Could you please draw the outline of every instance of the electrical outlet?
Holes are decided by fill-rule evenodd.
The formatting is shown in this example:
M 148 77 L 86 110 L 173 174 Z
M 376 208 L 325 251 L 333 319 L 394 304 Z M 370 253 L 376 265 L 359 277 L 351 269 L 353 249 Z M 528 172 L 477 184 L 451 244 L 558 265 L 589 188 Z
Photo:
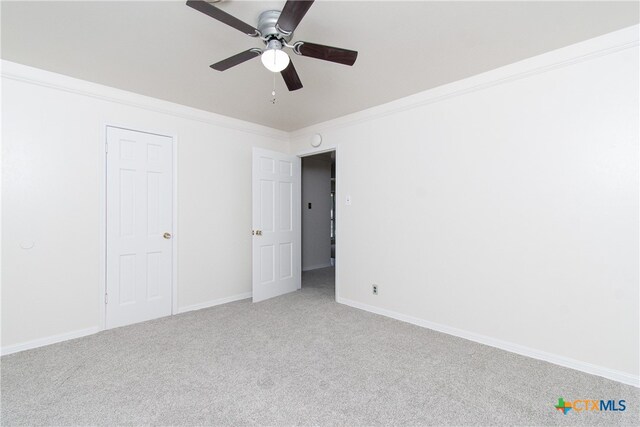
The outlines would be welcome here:
M 372 291 L 373 295 L 378 295 L 378 291 L 379 287 L 377 284 L 373 284 L 372 287 Z

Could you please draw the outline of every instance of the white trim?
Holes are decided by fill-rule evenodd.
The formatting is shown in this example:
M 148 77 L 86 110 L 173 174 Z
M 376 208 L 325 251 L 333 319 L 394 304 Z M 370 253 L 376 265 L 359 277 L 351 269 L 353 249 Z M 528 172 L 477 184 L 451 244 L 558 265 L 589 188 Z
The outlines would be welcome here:
M 336 153 L 336 200 L 343 200 L 343 191 L 340 179 L 339 144 L 332 147 L 330 137 L 323 141 L 322 149 L 311 149 L 305 142 L 311 134 L 324 132 L 378 119 L 390 115 L 480 90 L 525 78 L 629 49 L 638 47 L 640 25 L 636 25 L 572 45 L 477 75 L 348 115 L 294 131 L 290 133 L 290 151 L 301 157 L 335 149 Z M 340 237 L 336 241 L 336 301 L 353 307 L 477 342 L 504 350 L 541 360 L 634 386 L 640 388 L 640 376 L 619 371 L 485 336 L 368 305 L 340 297 L 339 281 L 340 277 L 339 247 Z M 336 202 L 336 217 L 339 216 L 342 204 Z M 337 221 L 337 228 L 342 222 Z M 340 236 L 339 229 L 335 233 Z
M 106 228 L 107 215 L 106 217 L 107 207 L 106 200 L 107 196 L 106 192 L 107 182 L 107 155 L 106 151 L 107 143 L 107 124 L 103 124 L 99 129 L 100 135 L 96 139 L 100 145 L 98 152 L 99 154 L 98 166 L 99 176 L 99 217 L 100 221 L 99 232 L 99 242 L 100 246 L 99 253 L 100 258 L 99 267 L 100 286 L 98 294 L 99 312 L 99 321 L 98 326 L 100 331 L 106 329 L 106 314 L 105 293 L 107 285 L 106 278 L 106 273 L 107 253 L 106 249 L 107 245 Z
M 210 112 L 118 89 L 111 87 L 78 79 L 5 60 L 1 62 L 1 76 L 5 78 L 99 99 L 105 101 L 143 109 L 180 118 L 201 122 L 229 129 L 236 130 L 288 142 L 288 132 Z
M 388 317 L 415 325 L 472 341 L 514 353 L 584 372 L 640 388 L 640 376 L 596 365 L 559 355 L 535 349 L 449 326 L 380 308 L 337 296 L 336 302 L 355 308 Z
M 172 137 L 173 155 L 172 174 L 173 184 L 172 188 L 173 196 L 172 229 L 172 305 L 171 314 L 174 315 L 178 313 L 178 241 L 179 237 L 178 220 L 178 145 L 178 137 L 175 133 Z
M 93 327 L 84 329 L 50 336 L 8 346 L 2 347 L 1 351 L 0 351 L 3 356 L 31 349 L 53 344 L 69 340 L 83 337 L 94 334 L 100 331 L 100 327 Z
M 336 302 L 337 302 L 340 295 L 340 272 L 339 268 L 341 265 L 339 262 L 339 256 L 340 252 L 339 248 L 342 240 L 340 237 L 340 226 L 341 222 L 339 220 L 342 209 L 340 200 L 344 200 L 343 197 L 342 182 L 340 178 L 341 174 L 340 161 L 340 147 L 338 144 L 335 148 L 335 210 L 334 215 L 335 233 L 334 264 L 334 290 Z
M 375 119 L 501 84 L 517 80 L 638 46 L 640 26 L 635 25 L 555 50 L 457 81 L 321 123 L 288 132 L 198 109 L 94 83 L 4 60 L 0 63 L 0 68 L 2 77 L 108 101 L 227 128 L 287 141 L 325 130 L 339 128 L 361 122 Z M 326 148 L 316 151 L 305 151 L 303 155 L 330 150 Z
M 303 266 L 302 271 L 310 271 L 324 268 L 331 267 L 331 263 L 330 261 L 327 263 L 304 267 Z
M 100 167 L 102 168 L 100 188 L 101 202 L 101 221 L 100 232 L 101 252 L 100 256 L 101 288 L 99 299 L 100 301 L 100 317 L 99 330 L 103 330 L 107 329 L 106 318 L 105 296 L 107 288 L 106 271 L 107 258 L 106 257 L 107 237 L 106 216 L 107 205 L 106 201 L 107 197 L 106 184 L 107 186 L 107 153 L 105 149 L 107 142 L 108 127 L 150 134 L 171 138 L 173 159 L 172 164 L 172 256 L 171 316 L 178 313 L 178 303 L 177 299 L 178 291 L 178 214 L 178 185 L 177 181 L 178 175 L 177 149 L 178 139 L 177 135 L 172 133 L 140 128 L 133 126 L 104 122 L 102 128 L 104 133 L 101 142 L 102 146 L 100 151 L 101 157 Z
M 336 199 L 334 216 L 336 227 L 335 232 L 338 237 L 339 236 L 339 228 L 341 221 L 339 221 L 339 214 L 341 210 L 339 200 L 342 200 L 342 193 L 339 176 L 339 155 L 340 149 L 338 144 L 334 146 L 320 147 L 314 147 L 295 153 L 298 157 L 305 157 L 328 152 L 335 151 L 335 184 L 336 182 L 335 195 Z M 334 288 L 335 298 L 338 303 L 340 286 L 339 283 L 339 264 L 338 260 L 339 256 L 339 243 L 341 239 L 337 237 L 335 241 L 334 266 Z M 302 271 L 312 270 L 314 267 L 303 269 Z M 331 262 L 326 266 L 327 267 L 331 266 Z M 320 269 L 324 267 L 316 267 Z
M 639 39 L 640 25 L 636 25 L 555 50 L 479 74 L 475 75 L 386 103 L 337 118 L 289 132 L 290 142 L 299 141 L 315 133 L 342 128 L 360 123 L 369 121 L 445 100 L 469 93 L 480 91 L 495 86 L 511 82 L 600 57 L 639 46 Z M 305 148 L 297 155 L 307 155 L 313 151 Z
M 236 301 L 241 300 L 247 299 L 252 297 L 252 291 L 243 293 L 231 296 L 196 304 L 190 305 L 185 307 L 179 308 L 177 313 L 183 313 L 203 309 Z
M 313 147 L 294 153 L 299 157 L 307 157 L 319 154 L 325 153 L 329 153 L 335 151 L 336 151 L 336 147 L 330 146 L 328 147 Z
M 70 340 L 80 338 L 98 333 L 105 329 L 103 326 L 98 326 L 80 330 L 49 336 L 21 343 L 7 346 L 0 348 L 0 355 L 4 356 L 23 351 L 37 348 Z M 227 303 L 250 298 L 252 297 L 252 292 L 248 292 L 202 303 L 192 305 L 178 309 L 172 314 L 178 314 L 211 307 Z
M 630 27 L 512 64 L 388 103 L 289 133 L 240 120 L 88 82 L 3 60 L 0 65 L 2 77 L 6 78 L 157 112 L 286 141 L 327 129 L 333 129 L 383 117 L 392 114 L 513 81 L 600 57 L 638 46 L 639 25 Z M 340 297 L 338 282 L 340 275 L 338 269 L 339 237 L 336 241 L 336 298 L 337 302 L 502 349 L 639 387 L 640 380 L 638 376 L 594 365 L 500 340 L 349 300 Z M 95 333 L 104 328 L 104 316 L 100 315 L 101 326 L 39 339 L 2 348 L 3 355 Z M 250 297 L 251 292 L 177 309 L 176 300 L 173 304 L 178 313 L 204 308 Z M 336 149 L 336 200 L 342 200 L 342 191 L 339 178 L 339 163 L 338 147 L 302 151 L 300 156 Z M 340 203 L 336 203 L 336 219 L 340 211 Z M 177 228 L 177 218 L 174 216 L 174 232 Z M 177 251 L 174 251 L 174 263 L 177 263 Z M 102 144 L 105 140 L 103 134 L 99 139 Z M 101 314 L 104 314 L 104 304 L 101 304 Z M 103 181 L 100 191 L 104 191 Z M 174 268 L 174 278 L 178 274 Z M 105 290 L 105 282 L 100 289 Z M 178 140 L 174 137 L 174 146 Z M 173 283 L 177 288 L 177 279 Z M 177 205 L 174 199 L 174 210 Z M 106 195 L 100 199 L 105 201 Z

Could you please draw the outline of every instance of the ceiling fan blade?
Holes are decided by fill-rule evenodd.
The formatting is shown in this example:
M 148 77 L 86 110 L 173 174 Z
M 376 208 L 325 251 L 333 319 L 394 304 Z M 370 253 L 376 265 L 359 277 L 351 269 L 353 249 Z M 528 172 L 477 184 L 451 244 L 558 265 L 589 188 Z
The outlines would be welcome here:
M 290 61 L 288 66 L 281 72 L 281 74 L 289 90 L 290 91 L 294 91 L 302 88 L 303 86 L 295 68 L 292 61 Z
M 284 33 L 289 34 L 294 31 L 313 3 L 313 0 L 288 0 L 285 5 L 280 15 L 276 26 Z
M 219 71 L 223 71 L 256 57 L 260 55 L 261 51 L 258 49 L 251 49 L 239 53 L 223 60 L 209 66 L 212 68 Z
M 240 20 L 205 1 L 199 0 L 190 0 L 186 2 L 187 6 L 191 7 L 209 16 L 234 28 L 250 36 L 258 36 L 259 34 L 258 30 L 250 25 Z
M 350 50 L 328 46 L 305 42 L 299 42 L 298 46 L 293 50 L 300 55 L 333 62 L 351 66 L 354 64 L 357 58 L 358 52 Z

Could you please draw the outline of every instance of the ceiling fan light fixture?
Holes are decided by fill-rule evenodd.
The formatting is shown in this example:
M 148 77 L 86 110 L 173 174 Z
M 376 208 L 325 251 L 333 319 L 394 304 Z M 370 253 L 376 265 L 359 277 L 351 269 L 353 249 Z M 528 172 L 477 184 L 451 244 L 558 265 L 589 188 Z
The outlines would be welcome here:
M 290 59 L 286 52 L 282 51 L 282 44 L 277 40 L 271 40 L 264 51 L 261 56 L 261 60 L 263 64 L 269 71 L 276 72 L 280 72 L 284 70 L 289 65 Z
M 223 71 L 260 56 L 263 64 L 270 71 L 280 73 L 289 91 L 294 91 L 304 88 L 292 61 L 287 53 L 283 51 L 284 47 L 290 48 L 298 55 L 351 66 L 355 63 L 359 52 L 335 47 L 302 41 L 292 42 L 294 32 L 305 15 L 315 0 L 286 0 L 282 10 L 265 10 L 259 15 L 257 27 L 252 26 L 217 7 L 211 3 L 218 1 L 233 1 L 231 0 L 187 0 L 186 5 L 198 11 L 251 37 L 255 37 L 265 42 L 266 49 L 251 48 L 209 66 L 213 69 L 219 71 Z

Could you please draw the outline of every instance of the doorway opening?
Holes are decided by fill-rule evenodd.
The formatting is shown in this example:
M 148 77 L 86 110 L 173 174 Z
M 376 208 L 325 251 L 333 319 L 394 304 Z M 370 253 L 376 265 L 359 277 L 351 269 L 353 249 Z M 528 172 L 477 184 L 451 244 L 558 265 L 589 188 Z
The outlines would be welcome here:
M 303 291 L 320 292 L 335 301 L 336 219 L 336 152 L 331 151 L 308 156 L 302 158 L 301 173 L 301 228 L 302 278 L 301 285 Z

